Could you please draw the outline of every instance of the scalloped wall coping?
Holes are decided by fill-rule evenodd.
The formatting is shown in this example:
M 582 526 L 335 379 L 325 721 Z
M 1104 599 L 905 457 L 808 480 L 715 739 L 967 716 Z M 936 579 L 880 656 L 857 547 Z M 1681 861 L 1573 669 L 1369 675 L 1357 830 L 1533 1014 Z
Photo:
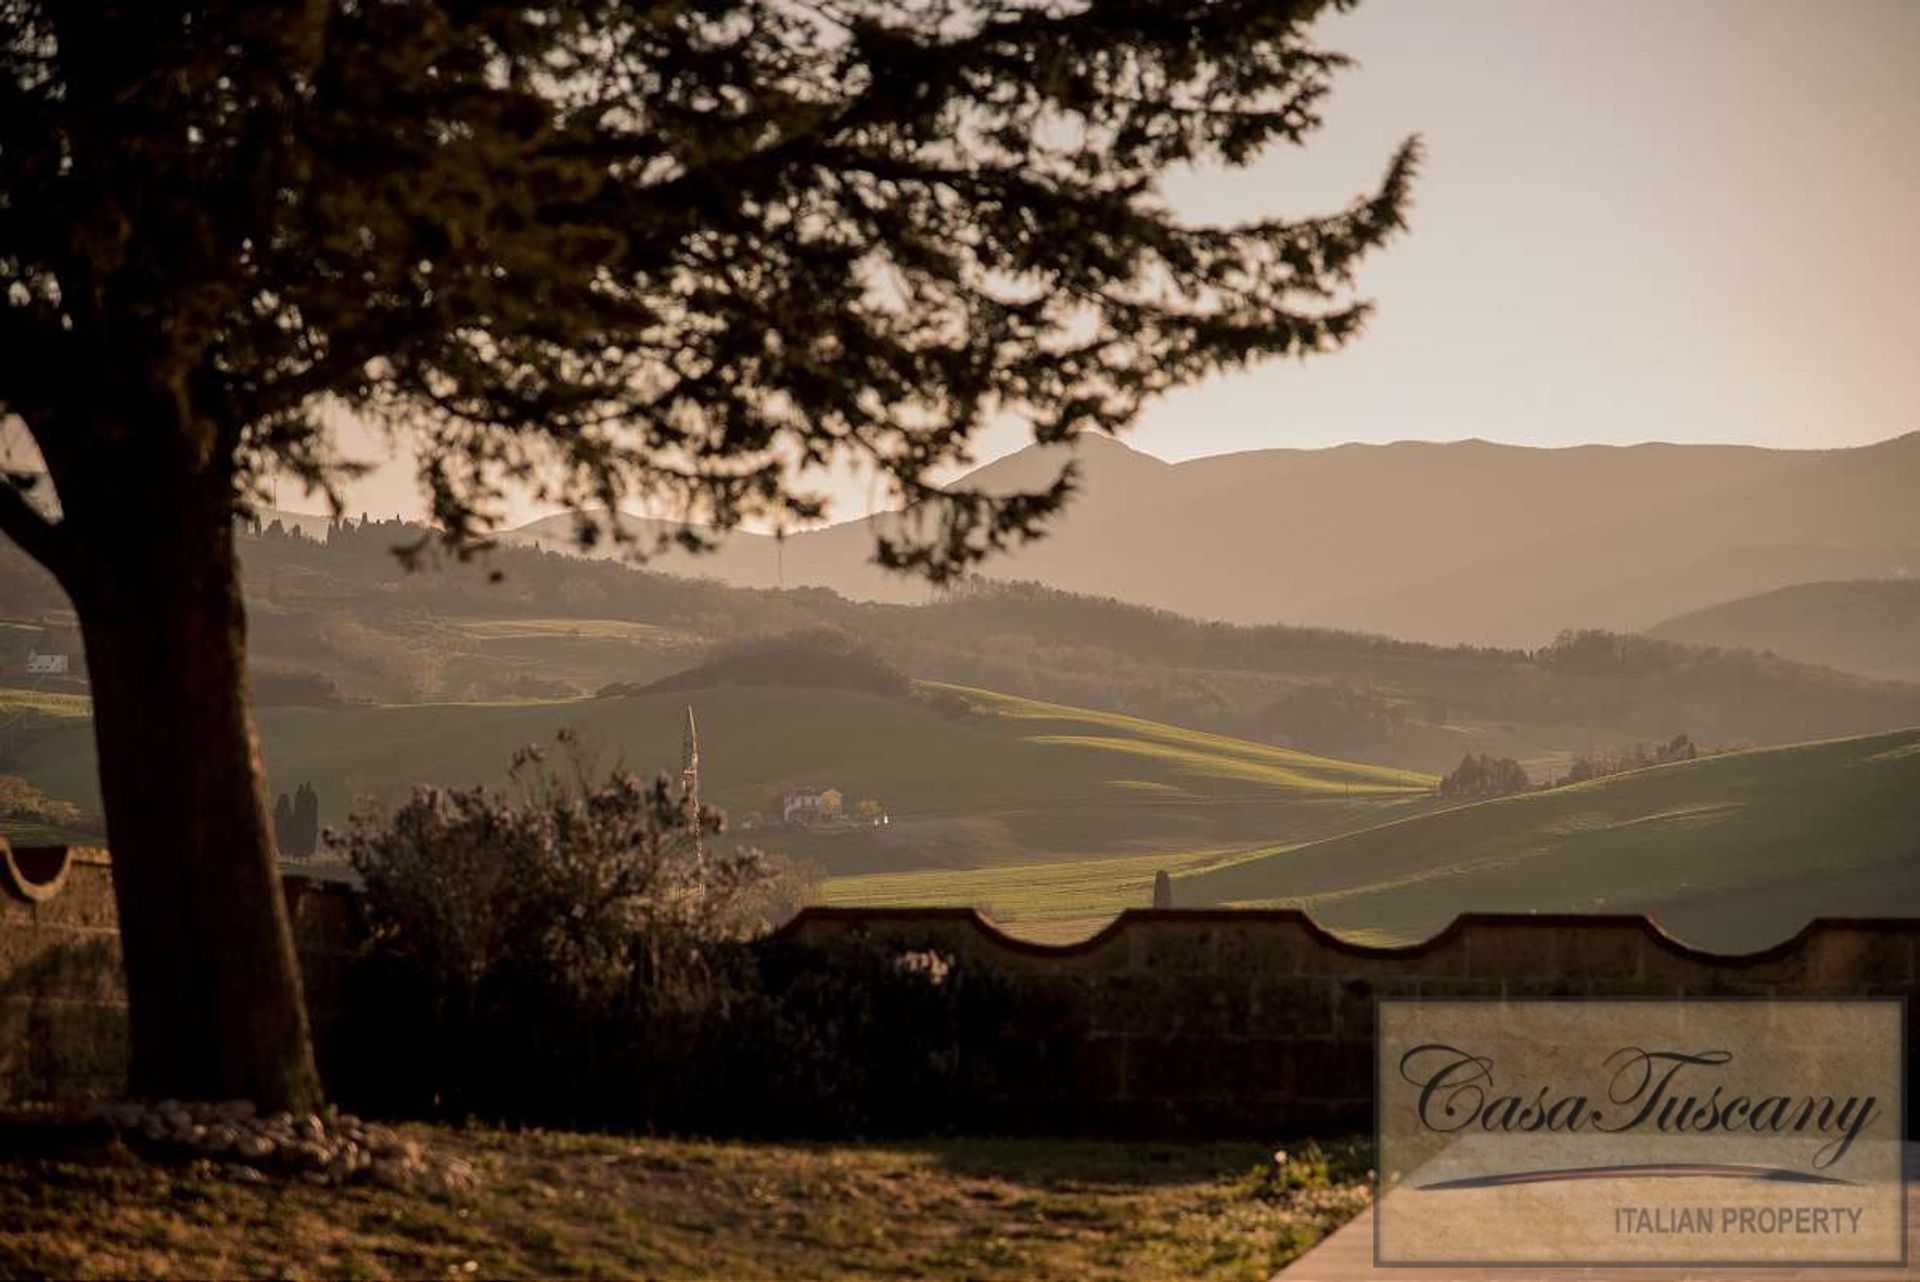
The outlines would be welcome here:
M 1026 957 L 1071 959 L 1106 947 L 1135 927 L 1164 922 L 1291 925 L 1301 928 L 1318 946 L 1348 957 L 1388 962 L 1416 959 L 1446 947 L 1471 932 L 1509 929 L 1579 931 L 1622 929 L 1633 931 L 1674 957 L 1701 964 L 1734 966 L 1774 960 L 1794 953 L 1815 935 L 1838 932 L 1920 935 L 1920 917 L 1816 917 L 1790 936 L 1754 951 L 1728 953 L 1697 947 L 1678 937 L 1651 914 L 1506 913 L 1472 912 L 1461 914 L 1427 939 L 1401 944 L 1370 944 L 1351 940 L 1322 925 L 1307 910 L 1232 908 L 1127 908 L 1086 939 L 1055 944 L 1015 937 L 973 908 L 952 906 L 906 907 L 806 906 L 775 932 L 775 938 L 795 938 L 818 926 L 874 930 L 905 929 L 934 925 L 968 928 L 990 947 Z M 34 903 L 49 901 L 61 891 L 74 865 L 112 866 L 108 849 L 94 846 L 13 846 L 0 835 L 0 878 L 17 898 Z M 283 868 L 284 881 L 316 888 L 353 890 L 353 879 L 303 866 Z
M 1346 939 L 1298 909 L 1129 909 L 1087 939 L 1054 945 L 1014 937 L 970 907 L 804 909 L 774 936 L 805 944 L 866 935 L 1004 963 L 1016 996 L 1008 1024 L 993 1035 L 1015 1041 L 1034 1069 L 979 1122 L 987 1132 L 1193 1139 L 1360 1130 L 1370 1115 L 1375 1001 L 1377 997 L 1767 995 L 1894 994 L 1920 998 L 1920 918 L 1818 918 L 1787 939 L 1746 953 L 1717 953 L 1690 946 L 1649 915 L 1468 913 L 1423 941 L 1385 946 Z M 7 953 L 0 957 L 0 1014 L 38 1006 L 54 1014 L 42 1056 L 0 1058 L 0 1100 L 115 1094 L 124 1088 L 125 1010 L 117 953 L 99 944 L 116 926 L 108 853 L 98 848 L 0 846 L 11 893 L 0 893 Z M 318 1042 L 367 1074 L 382 1072 L 342 1032 L 345 966 L 361 931 L 350 886 L 289 872 L 283 878 Z M 38 964 L 72 949 L 90 950 L 86 966 Z M 1920 1023 L 1908 1035 L 1920 1049 Z
M 14 846 L 5 836 L 0 836 L 0 879 L 8 892 L 27 903 L 41 903 L 53 899 L 64 887 L 75 862 L 96 862 L 84 858 L 91 848 L 60 845 L 30 845 Z
M 1920 935 L 1920 917 L 1816 917 L 1786 939 L 1746 953 L 1722 953 L 1696 947 L 1677 937 L 1652 914 L 1504 913 L 1464 912 L 1426 940 L 1394 945 L 1376 945 L 1350 940 L 1322 925 L 1302 909 L 1209 908 L 1175 909 L 1128 908 L 1088 938 L 1055 945 L 1013 936 L 972 907 L 908 907 L 808 906 L 774 932 L 777 938 L 795 938 L 816 924 L 864 927 L 871 931 L 938 924 L 970 927 L 992 946 L 1031 957 L 1070 959 L 1105 947 L 1137 925 L 1160 923 L 1281 924 L 1300 926 L 1318 945 L 1353 958 L 1392 961 L 1414 959 L 1435 952 L 1473 931 L 1485 929 L 1631 930 L 1678 958 L 1708 965 L 1740 965 L 1774 960 L 1798 951 L 1812 936 L 1829 932 Z

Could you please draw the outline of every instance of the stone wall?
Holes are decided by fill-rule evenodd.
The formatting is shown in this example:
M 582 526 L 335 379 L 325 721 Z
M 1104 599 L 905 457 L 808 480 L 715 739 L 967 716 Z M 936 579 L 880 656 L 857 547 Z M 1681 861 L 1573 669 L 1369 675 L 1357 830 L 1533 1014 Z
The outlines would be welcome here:
M 1915 995 L 1920 920 L 1818 920 L 1789 940 L 1756 954 L 1719 956 L 1692 950 L 1640 916 L 1466 915 L 1429 941 L 1403 948 L 1373 948 L 1342 941 L 1298 911 L 1130 910 L 1087 942 L 1056 948 L 1012 939 L 968 909 L 891 910 L 814 907 L 784 928 L 797 941 L 819 945 L 860 938 L 933 949 L 1010 972 L 1019 992 L 1013 1038 L 1031 1070 L 1006 1114 L 1009 1125 L 1116 1135 L 1278 1134 L 1368 1127 L 1371 1115 L 1374 998 L 1384 996 L 1626 996 Z
M 74 1102 L 118 1096 L 124 1089 L 127 1048 L 126 1002 L 109 856 L 104 849 L 79 847 L 11 847 L 0 837 L 0 1108 L 31 1102 Z M 315 877 L 289 876 L 283 882 L 322 1054 L 348 1050 L 331 1033 L 339 1021 L 346 962 L 356 939 L 354 901 L 344 887 Z
M 0 1095 L 0 1104 L 96 1097 L 117 1093 L 124 1079 L 126 1043 L 125 997 L 110 866 L 104 849 L 47 847 L 9 848 L 0 840 Z
M 969 909 L 904 910 L 811 908 L 782 929 L 793 942 L 827 948 L 857 939 L 934 950 L 1005 973 L 1016 992 L 1012 1022 L 997 1043 L 1021 1068 L 994 1129 L 1118 1135 L 1283 1134 L 1367 1126 L 1371 1111 L 1373 1000 L 1380 996 L 1916 995 L 1920 919 L 1819 920 L 1775 948 L 1738 957 L 1692 951 L 1644 917 L 1468 915 L 1423 944 L 1377 949 L 1346 942 L 1293 911 L 1131 910 L 1090 940 L 1058 948 L 1011 939 Z M 114 1095 L 124 1083 L 125 1013 L 109 862 L 104 851 L 75 848 L 7 849 L 0 847 L 0 1104 Z M 343 1083 L 379 1049 L 352 1046 L 343 1024 L 346 963 L 358 936 L 353 897 L 343 885 L 289 875 L 285 883 L 324 1072 Z

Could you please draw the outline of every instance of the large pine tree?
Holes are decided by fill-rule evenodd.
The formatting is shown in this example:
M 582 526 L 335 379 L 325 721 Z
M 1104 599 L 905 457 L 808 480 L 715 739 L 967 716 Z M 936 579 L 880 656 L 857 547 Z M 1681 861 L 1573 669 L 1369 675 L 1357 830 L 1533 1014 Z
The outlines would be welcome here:
M 987 551 L 1030 537 L 1068 494 L 1070 477 L 1030 493 L 992 496 L 936 486 L 990 415 L 1017 414 L 1045 441 L 1126 425 L 1146 397 L 1224 367 L 1334 348 L 1357 332 L 1366 309 L 1348 293 L 1355 264 L 1402 224 L 1413 146 L 1391 157 L 1382 187 L 1334 215 L 1222 227 L 1187 224 L 1157 194 L 1170 167 L 1248 161 L 1272 143 L 1305 140 L 1339 60 L 1307 38 L 1320 0 L 908 0 L 609 2 L 0 0 L 0 411 L 29 433 L 42 459 L 0 484 L 0 527 L 60 580 L 84 626 L 129 986 L 135 1091 L 305 1107 L 321 1098 L 276 874 L 249 691 L 233 529 L 270 477 L 290 473 L 331 494 L 346 473 L 327 426 L 343 410 L 413 438 L 433 519 L 455 549 L 481 543 L 514 486 L 583 508 L 649 503 L 714 526 L 819 513 L 797 469 L 836 458 L 866 459 L 913 512 L 880 539 L 879 559 L 944 579 Z

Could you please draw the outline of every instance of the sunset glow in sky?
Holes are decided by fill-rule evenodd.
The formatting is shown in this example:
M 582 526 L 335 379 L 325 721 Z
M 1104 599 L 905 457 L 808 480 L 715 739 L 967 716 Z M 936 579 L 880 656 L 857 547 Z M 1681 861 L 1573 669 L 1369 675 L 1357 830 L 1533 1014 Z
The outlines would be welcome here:
M 1535 446 L 1651 440 L 1737 442 L 1802 449 L 1862 444 L 1920 428 L 1920 4 L 1910 0 L 1619 0 L 1603 5 L 1528 0 L 1371 0 L 1322 24 L 1323 42 L 1360 60 L 1325 102 L 1326 128 L 1303 150 L 1276 150 L 1251 169 L 1179 175 L 1167 196 L 1201 220 L 1326 212 L 1372 186 L 1398 140 L 1417 131 L 1428 145 L 1410 232 L 1367 266 L 1360 285 L 1380 306 L 1369 332 L 1344 353 L 1216 378 L 1155 403 L 1128 440 L 1170 460 L 1264 447 L 1476 437 Z M 377 513 L 419 511 L 410 474 L 395 465 L 357 487 L 353 506 Z M 1018 424 L 1003 424 L 980 443 L 983 462 L 1024 444 Z M 852 477 L 842 483 L 843 515 L 859 515 L 881 497 Z M 283 492 L 288 508 L 315 506 Z

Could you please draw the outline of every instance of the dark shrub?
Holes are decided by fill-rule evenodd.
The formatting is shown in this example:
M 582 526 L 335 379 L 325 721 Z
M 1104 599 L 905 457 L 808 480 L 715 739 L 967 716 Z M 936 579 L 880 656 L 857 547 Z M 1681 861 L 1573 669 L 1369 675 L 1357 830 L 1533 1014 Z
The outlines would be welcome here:
M 517 795 L 423 789 L 391 816 L 357 815 L 346 848 L 366 882 L 365 905 L 372 942 L 359 970 L 348 1051 L 331 1067 L 337 1093 L 368 1108 L 580 1127 L 784 1135 L 915 1132 L 963 1127 L 1002 1086 L 995 1054 L 1012 1007 L 1011 989 L 993 973 L 970 968 L 934 951 L 856 943 L 820 951 L 766 936 L 770 920 L 791 898 L 785 872 L 755 852 L 710 850 L 721 820 L 710 812 L 693 813 L 664 777 L 649 786 L 619 771 L 599 783 L 583 763 L 564 774 L 531 757 L 516 765 Z
M 908 677 L 865 642 L 844 630 L 822 626 L 776 636 L 751 638 L 722 645 L 708 661 L 647 685 L 613 684 L 598 692 L 604 696 L 640 694 L 735 685 L 776 685 L 848 690 L 890 697 L 906 697 L 912 689 Z
M 1443 797 L 1461 799 L 1489 798 L 1509 795 L 1526 790 L 1531 785 L 1525 770 L 1515 759 L 1467 754 L 1453 772 L 1442 779 L 1438 789 Z

